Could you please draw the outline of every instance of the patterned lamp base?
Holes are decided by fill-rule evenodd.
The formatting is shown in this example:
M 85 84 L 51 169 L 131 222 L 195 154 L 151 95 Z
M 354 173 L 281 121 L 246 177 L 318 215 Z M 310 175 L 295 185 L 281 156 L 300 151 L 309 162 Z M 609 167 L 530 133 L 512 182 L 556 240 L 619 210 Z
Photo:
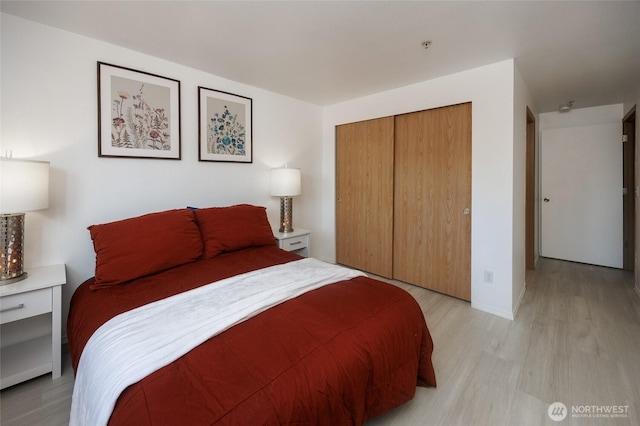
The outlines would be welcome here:
M 281 197 L 280 208 L 280 225 L 279 232 L 288 233 L 293 232 L 292 223 L 292 217 L 293 201 L 292 197 Z
M 27 275 L 23 268 L 24 242 L 24 224 L 25 216 L 23 212 L 16 214 L 4 214 L 0 215 L 0 285 L 8 284 L 25 279 Z

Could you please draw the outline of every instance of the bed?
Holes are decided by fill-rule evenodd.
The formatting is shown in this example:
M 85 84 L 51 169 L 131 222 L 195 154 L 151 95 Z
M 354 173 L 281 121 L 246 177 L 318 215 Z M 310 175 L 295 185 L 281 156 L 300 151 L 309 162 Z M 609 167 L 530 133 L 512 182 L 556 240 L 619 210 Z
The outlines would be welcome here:
M 177 209 L 89 227 L 96 255 L 96 275 L 79 286 L 72 297 L 67 328 L 69 347 L 76 378 L 72 407 L 72 424 L 153 425 L 166 424 L 215 425 L 260 424 L 361 424 L 414 398 L 416 386 L 437 386 L 431 358 L 433 343 L 419 305 L 407 292 L 395 286 L 361 275 L 329 283 L 263 308 L 194 345 L 165 365 L 154 367 L 119 390 L 112 404 L 96 385 L 81 385 L 78 379 L 95 373 L 111 377 L 109 362 L 125 369 L 122 377 L 139 371 L 135 364 L 146 368 L 146 354 L 141 354 L 141 363 L 114 361 L 122 349 L 90 349 L 98 336 L 108 325 L 127 315 L 137 320 L 138 311 L 191 295 L 203 291 L 218 291 L 223 287 L 234 289 L 236 281 L 250 276 L 271 288 L 277 285 L 269 273 L 315 261 L 277 248 L 263 207 L 247 205 L 198 209 Z M 163 331 L 150 333 L 172 341 L 188 337 L 187 328 L 170 321 L 150 320 Z M 83 409 L 89 394 L 108 412 L 104 422 Z M 190 299 L 204 305 L 218 303 L 226 297 L 197 295 Z M 119 329 L 117 339 L 138 329 L 137 325 Z M 169 338 L 170 328 L 178 328 L 178 336 Z M 177 316 L 182 320 L 197 307 Z M 244 304 L 251 298 L 237 297 Z

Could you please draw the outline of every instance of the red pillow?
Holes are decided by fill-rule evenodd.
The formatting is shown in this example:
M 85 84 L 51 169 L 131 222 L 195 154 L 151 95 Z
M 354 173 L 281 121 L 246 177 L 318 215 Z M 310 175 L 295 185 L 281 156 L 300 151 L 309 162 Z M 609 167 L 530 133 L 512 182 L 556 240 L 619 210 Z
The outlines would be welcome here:
M 275 245 L 275 239 L 266 214 L 266 208 L 244 204 L 226 207 L 216 207 L 194 210 L 200 229 L 205 248 L 205 257 L 213 257 L 224 252 L 239 250 L 244 248 L 260 246 Z
M 193 212 L 187 209 L 179 209 L 150 214 L 105 224 L 93 225 L 88 228 L 90 232 L 96 254 L 95 283 L 90 287 L 93 289 L 123 283 L 139 277 L 159 272 L 197 259 L 203 254 L 203 242 Z

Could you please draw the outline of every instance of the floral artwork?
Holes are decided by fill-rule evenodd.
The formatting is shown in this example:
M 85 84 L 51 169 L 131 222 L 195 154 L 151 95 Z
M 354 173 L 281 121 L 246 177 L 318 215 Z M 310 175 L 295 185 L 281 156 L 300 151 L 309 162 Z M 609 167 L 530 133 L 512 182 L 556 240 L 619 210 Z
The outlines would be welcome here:
M 224 104 L 223 112 L 215 112 L 211 118 L 208 126 L 207 141 L 207 153 L 212 154 L 239 155 L 246 156 L 245 133 L 244 126 L 238 120 L 238 114 L 232 114 L 229 110 L 228 106 Z
M 115 147 L 140 149 L 163 150 L 170 150 L 171 144 L 169 121 L 165 108 L 158 105 L 151 105 L 145 96 L 145 84 L 129 80 L 136 86 L 140 86 L 136 94 L 132 95 L 126 90 L 118 90 L 113 98 L 111 144 Z M 124 87 L 125 79 L 112 76 L 112 87 Z M 168 96 L 168 89 L 151 85 L 147 85 L 146 91 L 165 92 Z M 113 84 L 117 82 L 121 84 Z
M 179 81 L 98 62 L 99 74 L 99 156 L 124 156 L 128 157 L 180 159 Z M 109 113 L 105 114 L 108 105 Z
M 251 132 L 252 100 L 241 96 L 199 87 L 199 107 L 200 161 L 252 162 L 252 137 Z

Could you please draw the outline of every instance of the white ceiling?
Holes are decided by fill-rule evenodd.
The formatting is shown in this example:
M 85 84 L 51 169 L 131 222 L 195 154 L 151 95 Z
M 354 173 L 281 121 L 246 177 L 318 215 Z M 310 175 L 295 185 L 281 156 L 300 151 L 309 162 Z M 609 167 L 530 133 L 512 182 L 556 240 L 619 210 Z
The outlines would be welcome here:
M 499 1 L 438 2 L 434 1 L 257 1 L 11 1 L 1 0 L 1 11 L 186 65 L 223 77 L 321 105 L 327 105 L 504 60 L 514 58 L 537 103 L 539 112 L 556 111 L 559 104 L 574 100 L 574 108 L 621 103 L 640 96 L 640 1 Z M 433 40 L 427 51 L 420 44 L 425 40 Z M 139 64 L 118 64 L 135 68 Z

